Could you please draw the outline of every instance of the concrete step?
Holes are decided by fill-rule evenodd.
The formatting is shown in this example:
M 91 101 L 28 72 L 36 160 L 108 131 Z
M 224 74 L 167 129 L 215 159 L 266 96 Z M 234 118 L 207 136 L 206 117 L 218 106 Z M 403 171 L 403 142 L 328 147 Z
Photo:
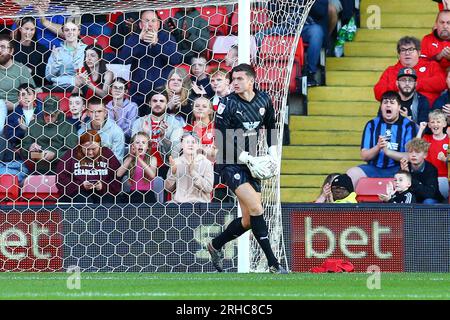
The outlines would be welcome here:
M 350 42 L 346 42 L 344 48 L 344 55 L 347 57 L 386 57 L 395 58 L 397 57 L 396 46 L 396 42 L 375 42 L 365 41 L 364 42 L 362 38 L 361 41 Z
M 303 159 L 320 160 L 326 159 L 327 160 L 335 159 L 342 160 L 356 160 L 360 159 L 360 150 L 359 146 L 316 146 L 312 145 L 304 146 L 294 146 L 284 146 L 282 158 L 285 160 Z
M 314 87 L 308 90 L 308 97 L 309 101 L 364 101 L 373 102 L 375 99 L 372 86 L 364 87 L 334 87 L 328 86 L 326 87 Z
M 378 10 L 382 15 L 386 13 L 399 13 L 408 14 L 415 13 L 413 14 L 437 13 L 438 10 L 437 5 L 435 2 L 424 0 L 366 0 L 361 2 L 360 8 L 361 12 L 374 12 L 374 10 Z
M 427 34 L 431 32 L 432 25 L 428 28 L 407 28 L 409 27 L 401 28 L 396 28 L 372 29 L 358 29 L 355 37 L 355 41 L 370 42 L 377 42 L 375 43 L 384 42 L 391 42 L 395 43 L 401 38 L 405 36 L 414 36 L 420 40 Z
M 361 160 L 320 160 L 320 166 L 317 160 L 282 160 L 282 164 L 281 171 L 282 174 L 328 174 L 332 172 L 346 172 L 350 168 L 361 164 L 364 162 Z
M 340 131 L 344 129 L 350 131 L 360 131 L 365 125 L 370 118 L 366 116 L 361 117 L 353 116 L 291 116 L 289 127 L 291 131 L 305 130 L 312 131 Z
M 378 81 L 382 73 L 378 71 L 327 71 L 326 76 L 326 80 L 327 86 L 338 86 L 351 87 L 370 86 L 374 86 Z
M 281 202 L 286 203 L 292 203 L 313 202 L 320 194 L 320 188 L 281 188 Z
M 353 146 L 360 146 L 361 142 L 361 138 L 364 127 L 362 127 L 360 131 L 340 131 L 336 132 L 324 131 L 297 131 L 291 132 L 291 145 L 331 145 L 336 146 L 340 145 Z
M 418 13 L 414 14 L 414 19 L 411 19 L 411 14 L 402 12 L 398 12 L 394 13 L 384 12 L 381 16 L 381 28 L 403 28 L 407 27 L 412 28 L 428 28 L 432 27 L 435 21 L 437 13 L 436 9 L 433 13 Z M 368 13 L 365 11 L 361 11 L 361 27 L 366 28 L 377 27 L 374 24 L 374 18 L 373 13 Z
M 357 102 L 351 101 L 347 102 L 327 101 L 309 101 L 307 107 L 307 113 L 312 116 L 316 115 L 343 116 L 366 116 L 370 118 L 376 117 L 375 116 L 379 107 L 379 102 Z M 331 72 L 327 72 L 327 79 L 329 74 Z
M 393 65 L 399 60 L 395 58 L 381 58 L 359 57 L 342 57 L 340 58 L 326 58 L 326 64 L 327 72 L 332 71 L 379 71 L 380 75 L 388 66 Z

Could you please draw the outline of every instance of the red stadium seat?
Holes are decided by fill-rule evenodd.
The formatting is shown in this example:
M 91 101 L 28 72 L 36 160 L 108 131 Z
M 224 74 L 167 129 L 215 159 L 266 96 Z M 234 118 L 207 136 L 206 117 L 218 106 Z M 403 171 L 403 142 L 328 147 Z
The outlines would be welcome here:
M 251 28 L 251 33 L 253 34 L 261 30 L 267 29 L 272 27 L 272 21 L 270 21 L 267 10 L 263 8 L 256 9 L 252 9 L 251 14 L 250 21 L 252 21 L 250 28 Z M 232 14 L 231 17 L 231 34 L 238 34 L 238 7 Z
M 205 19 L 208 23 L 211 35 L 211 36 L 220 35 L 225 35 L 228 33 L 227 16 L 227 11 L 226 7 L 216 6 L 208 6 L 202 7 L 196 9 L 200 12 L 200 16 Z
M 59 194 L 58 190 L 56 186 L 56 175 L 31 175 L 26 178 L 23 185 L 22 190 L 22 198 L 30 200 L 38 200 L 48 202 L 55 202 L 59 198 Z
M 288 70 L 285 64 L 279 64 L 267 65 L 267 64 L 263 67 L 256 67 L 257 82 L 260 86 L 260 89 L 264 91 L 271 90 L 283 90 L 286 77 Z M 293 66 L 289 83 L 289 92 L 292 93 L 296 92 L 298 86 L 296 80 L 299 72 L 298 68 L 295 63 Z
M 103 52 L 106 53 L 112 53 L 116 52 L 110 47 L 110 39 L 109 37 L 105 35 L 101 35 L 95 36 L 85 35 L 87 36 L 81 36 L 81 41 L 87 45 L 92 45 L 94 44 L 103 48 Z
M 19 197 L 20 189 L 19 185 L 18 178 L 16 175 L 6 174 L 1 174 L 0 177 L 0 201 L 3 202 L 7 200 L 11 200 L 14 201 L 18 199 Z
M 378 198 L 378 194 L 386 194 L 386 187 L 388 183 L 395 180 L 392 178 L 361 178 L 358 182 L 355 191 L 357 195 L 357 202 L 380 202 L 382 201 Z
M 158 15 L 160 18 L 162 22 L 163 22 L 169 18 L 174 18 L 176 14 L 179 10 L 178 8 L 173 8 L 169 9 L 158 9 L 157 11 Z
M 65 113 L 67 114 L 69 111 L 69 98 L 72 94 L 69 92 L 65 93 L 61 92 L 41 92 L 43 93 L 38 93 L 37 96 L 40 101 L 44 101 L 44 100 L 47 96 L 51 95 L 59 99 L 59 109 Z
M 290 49 L 294 40 L 294 36 L 276 36 L 270 35 L 272 36 L 264 36 L 259 53 L 259 57 L 263 60 L 284 61 L 288 61 L 289 59 Z

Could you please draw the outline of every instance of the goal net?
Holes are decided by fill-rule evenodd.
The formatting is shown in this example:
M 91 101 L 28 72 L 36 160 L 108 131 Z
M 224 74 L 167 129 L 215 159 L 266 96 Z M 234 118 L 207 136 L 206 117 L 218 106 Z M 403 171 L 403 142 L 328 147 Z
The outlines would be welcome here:
M 288 118 L 287 103 L 288 94 L 300 88 L 292 86 L 297 46 L 302 28 L 314 0 L 250 1 L 250 43 L 242 43 L 237 14 L 246 9 L 235 0 L 82 1 L 12 0 L 3 2 L 0 11 L 0 238 L 0 271 L 60 271 L 75 265 L 87 271 L 214 271 L 204 246 L 235 218 L 237 213 L 236 198 L 218 178 L 213 166 L 214 114 L 220 97 L 230 92 L 226 74 L 238 63 L 239 52 L 247 46 L 250 52 L 249 60 L 257 72 L 256 86 L 271 96 L 276 113 L 279 161 L 281 166 L 283 130 Z M 276 257 L 288 268 L 283 235 L 289 227 L 283 227 L 280 198 L 280 175 L 262 183 L 264 213 Z M 267 271 L 267 260 L 251 234 L 249 251 L 238 253 L 249 257 L 250 272 Z M 237 270 L 237 248 L 233 241 L 225 246 L 225 269 L 231 271 Z M 187 142 L 191 138 L 201 146 L 202 156 L 190 160 Z M 266 153 L 267 145 L 262 138 L 258 147 L 260 155 Z

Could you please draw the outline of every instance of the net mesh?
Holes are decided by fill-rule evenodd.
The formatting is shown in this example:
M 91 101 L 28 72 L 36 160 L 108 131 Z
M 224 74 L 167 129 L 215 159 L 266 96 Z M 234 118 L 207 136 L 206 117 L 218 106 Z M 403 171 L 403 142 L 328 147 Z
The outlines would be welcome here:
M 3 269 L 14 266 L 13 270 L 58 270 L 62 266 L 82 264 L 86 270 L 208 271 L 205 244 L 233 219 L 236 207 L 234 195 L 216 179 L 212 170 L 214 159 L 209 155 L 214 133 L 201 111 L 194 111 L 202 96 L 208 98 L 205 109 L 212 111 L 217 105 L 217 97 L 230 91 L 219 71 L 218 84 L 213 84 L 213 71 L 220 69 L 227 73 L 237 62 L 238 25 L 237 15 L 239 11 L 236 1 L 51 1 L 34 1 L 5 1 L 0 9 L 2 34 L 10 34 L 15 40 L 0 39 L 0 101 L 1 147 L 0 196 L 2 204 L 21 209 L 0 222 L 0 231 L 6 242 L 20 241 L 23 232 L 42 236 L 41 242 L 49 241 L 47 254 L 56 258 L 45 260 L 45 249 L 33 259 L 21 264 L 16 258 L 22 255 L 0 253 Z M 258 88 L 269 93 L 276 112 L 279 164 L 281 159 L 283 129 L 287 111 L 287 98 L 292 89 L 292 67 L 296 61 L 296 50 L 302 27 L 314 0 L 251 1 L 251 61 L 256 70 Z M 276 257 L 286 265 L 280 199 L 280 180 L 278 176 L 262 183 L 263 203 L 271 241 Z M 204 155 L 192 168 L 180 162 L 181 136 L 185 131 L 195 131 L 200 137 Z M 250 251 L 250 271 L 267 271 L 267 262 L 256 241 L 252 237 Z M 217 209 L 206 211 L 208 219 L 197 209 L 176 211 L 170 202 L 213 202 Z M 167 109 L 171 116 L 161 116 L 157 111 L 161 106 L 149 99 L 151 93 L 164 91 L 168 95 Z M 226 267 L 235 271 L 236 246 L 230 243 L 225 249 Z M 104 100 L 106 108 L 86 104 L 93 96 Z M 46 208 L 54 205 L 72 210 L 68 216 Z M 263 133 L 257 150 L 261 154 L 268 152 Z M 152 15 L 140 16 L 141 10 L 156 10 L 159 16 L 152 20 Z M 97 130 L 101 138 L 102 149 L 96 149 L 95 133 L 87 130 Z M 191 169 L 200 171 L 201 182 L 194 182 Z M 39 210 L 52 213 L 39 219 Z M 178 174 L 171 169 L 172 161 L 176 162 Z M 195 245 L 190 246 L 189 236 L 195 238 Z M 110 209 L 110 202 L 123 208 Z M 186 7 L 196 9 L 184 13 Z M 110 258 L 114 267 L 109 270 Z

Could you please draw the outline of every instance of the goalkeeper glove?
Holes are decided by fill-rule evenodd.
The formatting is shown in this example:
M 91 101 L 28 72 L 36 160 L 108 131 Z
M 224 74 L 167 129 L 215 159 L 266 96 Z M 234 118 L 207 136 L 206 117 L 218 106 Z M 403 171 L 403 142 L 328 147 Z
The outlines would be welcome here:
M 272 177 L 276 174 L 276 170 L 274 170 L 273 161 L 272 157 L 267 155 L 267 156 L 254 157 L 248 154 L 248 152 L 242 152 L 239 157 L 239 160 L 247 165 L 253 177 L 262 180 L 268 179 Z

